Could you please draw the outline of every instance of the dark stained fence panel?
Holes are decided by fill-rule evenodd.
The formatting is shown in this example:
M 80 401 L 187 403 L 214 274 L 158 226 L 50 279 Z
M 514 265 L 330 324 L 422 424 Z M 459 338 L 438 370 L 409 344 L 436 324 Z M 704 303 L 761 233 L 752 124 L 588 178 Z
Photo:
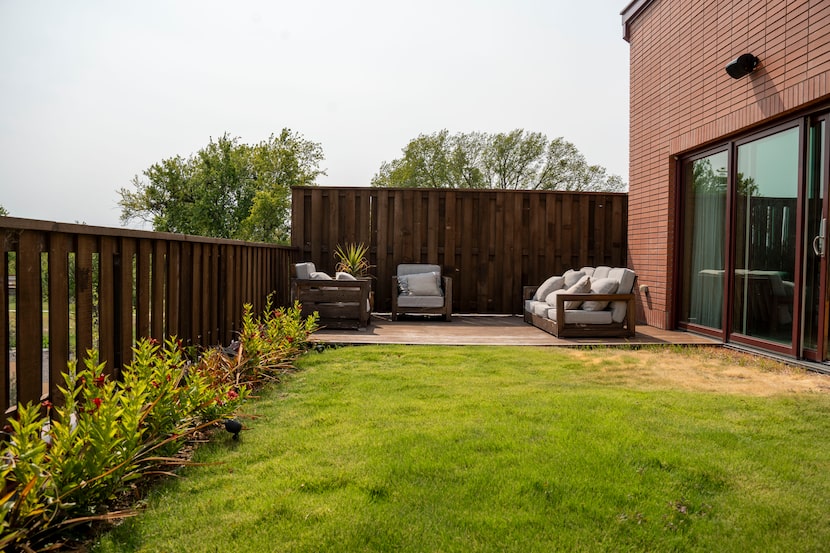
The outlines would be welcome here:
M 460 313 L 520 313 L 522 286 L 540 283 L 550 275 L 588 265 L 624 266 L 626 261 L 627 195 L 611 193 L 583 193 L 483 190 L 299 187 L 293 189 L 292 244 L 298 251 L 299 261 L 313 261 L 319 270 L 333 272 L 335 247 L 352 242 L 361 242 L 369 247 L 376 312 L 391 310 L 391 279 L 399 263 L 432 263 L 440 265 L 446 275 L 454 278 L 453 310 Z
M 0 217 L 0 410 L 0 417 L 13 417 L 18 402 L 34 402 L 54 398 L 70 359 L 84 359 L 88 350 L 95 347 L 108 372 L 117 376 L 122 365 L 131 362 L 135 339 L 149 336 L 162 340 L 174 334 L 186 344 L 209 346 L 227 343 L 239 335 L 244 304 L 250 303 L 258 313 L 272 294 L 274 306 L 287 305 L 290 297 L 290 266 L 299 259 L 291 247 L 177 235 Z

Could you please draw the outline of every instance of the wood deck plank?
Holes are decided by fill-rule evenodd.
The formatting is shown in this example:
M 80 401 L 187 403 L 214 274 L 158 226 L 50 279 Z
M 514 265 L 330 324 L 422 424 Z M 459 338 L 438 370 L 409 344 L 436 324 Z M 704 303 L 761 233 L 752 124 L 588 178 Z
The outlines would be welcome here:
M 671 344 L 684 345 L 722 345 L 719 341 L 687 332 L 669 331 L 643 325 L 637 326 L 636 336 L 629 338 L 569 338 L 559 339 L 527 323 L 519 316 L 490 316 L 453 314 L 452 322 L 445 322 L 440 320 L 414 317 L 393 322 L 387 314 L 373 314 L 369 327 L 361 330 L 333 330 L 323 329 L 313 334 L 311 340 L 315 342 L 333 344 L 486 345 L 562 346 Z

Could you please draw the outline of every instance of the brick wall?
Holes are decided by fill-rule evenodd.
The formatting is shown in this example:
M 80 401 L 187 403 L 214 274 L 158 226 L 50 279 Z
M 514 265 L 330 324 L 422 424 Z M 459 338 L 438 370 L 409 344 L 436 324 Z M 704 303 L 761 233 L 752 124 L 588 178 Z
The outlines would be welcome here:
M 654 0 L 626 23 L 630 47 L 630 123 L 629 264 L 638 274 L 638 284 L 649 286 L 649 294 L 639 297 L 639 320 L 664 329 L 673 326 L 672 301 L 675 191 L 675 157 L 750 129 L 830 97 L 830 0 Z M 745 52 L 760 57 L 760 65 L 750 76 L 735 80 L 725 73 L 725 64 Z

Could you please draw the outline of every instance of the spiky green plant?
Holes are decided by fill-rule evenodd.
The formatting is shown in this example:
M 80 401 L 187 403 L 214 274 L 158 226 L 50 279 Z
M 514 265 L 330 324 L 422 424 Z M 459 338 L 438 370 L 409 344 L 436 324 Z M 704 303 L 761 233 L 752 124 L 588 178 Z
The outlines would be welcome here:
M 345 246 L 338 244 L 333 255 L 337 261 L 335 268 L 336 271 L 345 272 L 359 278 L 364 278 L 368 276 L 368 272 L 371 266 L 367 258 L 369 250 L 367 246 L 362 243 L 347 243 Z

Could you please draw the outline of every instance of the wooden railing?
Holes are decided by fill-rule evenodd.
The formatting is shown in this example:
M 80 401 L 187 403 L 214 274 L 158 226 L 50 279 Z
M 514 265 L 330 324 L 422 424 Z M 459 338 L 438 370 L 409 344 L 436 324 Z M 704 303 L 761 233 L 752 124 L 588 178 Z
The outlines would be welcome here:
M 163 339 L 175 335 L 187 345 L 209 346 L 229 343 L 240 329 L 244 303 L 251 303 L 256 311 L 262 310 L 270 293 L 276 305 L 287 305 L 290 294 L 290 266 L 296 259 L 296 251 L 289 247 L 161 233 L 95 227 L 0 217 L 2 243 L 0 272 L 0 415 L 10 416 L 19 402 L 37 401 L 54 397 L 70 359 L 83 359 L 90 348 L 95 348 L 112 374 L 131 361 L 134 341 L 142 336 Z
M 375 311 L 391 311 L 391 279 L 399 263 L 429 263 L 441 265 L 445 275 L 453 277 L 453 311 L 459 313 L 522 313 L 522 286 L 539 284 L 547 277 L 575 267 L 604 265 L 626 266 L 628 198 L 626 194 L 477 190 L 302 187 L 293 189 L 292 210 L 292 245 L 298 248 L 301 261 L 313 261 L 320 270 L 332 272 L 335 264 L 333 253 L 338 243 L 361 242 L 369 246 L 375 297 Z

